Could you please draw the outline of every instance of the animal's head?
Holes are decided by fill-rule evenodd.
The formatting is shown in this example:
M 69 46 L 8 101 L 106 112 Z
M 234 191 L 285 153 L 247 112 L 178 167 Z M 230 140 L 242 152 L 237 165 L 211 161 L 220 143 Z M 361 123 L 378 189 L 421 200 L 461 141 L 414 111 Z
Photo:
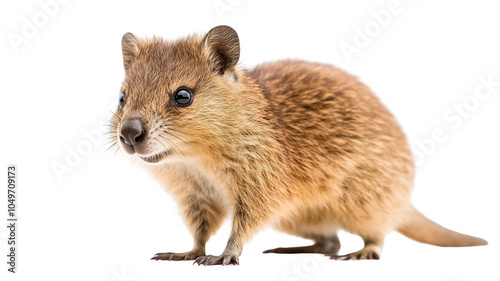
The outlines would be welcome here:
M 114 140 L 128 153 L 136 156 L 148 163 L 159 163 L 163 161 L 196 153 L 196 149 L 202 146 L 232 123 L 231 114 L 235 99 L 235 87 L 238 82 L 238 71 L 236 66 L 240 53 L 238 34 L 229 26 L 219 26 L 212 29 L 204 36 L 193 36 L 175 41 L 165 41 L 159 38 L 147 39 L 140 39 L 130 33 L 126 33 L 122 39 L 123 61 L 126 75 L 119 96 L 119 105 L 112 119 L 112 135 Z

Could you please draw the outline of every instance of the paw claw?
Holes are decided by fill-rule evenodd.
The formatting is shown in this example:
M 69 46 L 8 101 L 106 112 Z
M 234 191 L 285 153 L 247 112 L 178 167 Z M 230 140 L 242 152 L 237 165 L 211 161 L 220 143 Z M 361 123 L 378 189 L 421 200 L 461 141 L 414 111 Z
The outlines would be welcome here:
M 352 258 L 350 254 L 346 254 L 348 255 L 332 255 L 331 254 L 330 259 L 339 260 L 351 260 Z
M 168 253 L 158 253 L 154 255 L 151 259 L 152 260 L 156 260 L 177 261 L 181 261 L 194 260 L 198 257 L 204 254 L 200 253 L 191 251 L 190 252 L 180 253 L 166 252 Z
M 206 256 L 198 257 L 193 264 L 203 265 L 207 266 L 208 265 L 223 265 L 221 266 L 230 265 L 238 265 L 240 260 L 236 257 L 232 255 L 227 255 L 215 256 L 210 255 Z
M 376 260 L 380 259 L 380 255 L 376 252 L 370 250 L 362 249 L 362 250 L 348 254 L 344 255 L 332 255 L 331 254 L 330 259 L 339 260 Z

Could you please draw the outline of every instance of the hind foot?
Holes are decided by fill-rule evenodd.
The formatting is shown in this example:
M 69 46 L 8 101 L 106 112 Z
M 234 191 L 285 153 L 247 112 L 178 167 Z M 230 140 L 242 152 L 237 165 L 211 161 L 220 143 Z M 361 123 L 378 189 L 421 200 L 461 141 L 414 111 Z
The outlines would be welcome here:
M 315 244 L 309 246 L 297 247 L 281 247 L 267 250 L 262 253 L 273 253 L 286 254 L 307 253 L 323 253 L 323 247 L 315 243 Z
M 337 235 L 326 238 L 322 237 L 323 238 L 315 238 L 316 243 L 312 245 L 308 246 L 296 247 L 283 247 L 272 249 L 267 250 L 262 253 L 294 254 L 303 253 L 318 253 L 323 254 L 329 256 L 337 254 L 340 248 L 340 242 Z
M 381 249 L 381 247 L 375 244 L 368 244 L 362 249 L 356 252 L 344 255 L 330 255 L 331 260 L 332 259 L 339 260 L 376 260 L 380 259 Z

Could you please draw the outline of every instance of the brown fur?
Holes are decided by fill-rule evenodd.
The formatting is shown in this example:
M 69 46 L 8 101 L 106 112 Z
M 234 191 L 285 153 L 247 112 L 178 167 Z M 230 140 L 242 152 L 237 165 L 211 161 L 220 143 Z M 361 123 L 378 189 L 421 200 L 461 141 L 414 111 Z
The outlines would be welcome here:
M 239 57 L 239 42 L 236 32 L 229 27 L 220 26 L 213 29 L 205 36 L 193 36 L 172 42 L 156 38 L 139 40 L 128 32 L 122 40 L 126 76 L 122 89 L 126 94 L 126 104 L 113 118 L 113 133 L 119 140 L 121 121 L 140 117 L 146 129 L 146 141 L 134 149 L 137 155 L 148 156 L 164 150 L 170 151 L 165 160 L 155 165 L 143 165 L 176 199 L 194 239 L 194 249 L 185 253 L 159 253 L 153 259 L 195 259 L 198 264 L 236 264 L 245 243 L 266 224 L 290 234 L 314 240 L 315 246 L 273 249 L 266 252 L 284 253 L 309 252 L 325 253 L 333 258 L 359 259 L 379 257 L 384 238 L 389 231 L 398 230 L 417 241 L 446 246 L 484 245 L 484 240 L 448 231 L 438 225 L 423 219 L 410 203 L 414 166 L 404 135 L 392 116 L 367 87 L 352 76 L 329 65 L 292 60 L 265 63 L 251 70 L 245 70 L 236 65 Z M 205 243 L 228 215 L 233 219 L 231 235 L 222 256 L 205 256 Z M 360 235 L 366 243 L 365 249 L 342 257 L 336 256 L 340 245 L 336 234 L 339 228 Z M 188 107 L 172 106 L 172 94 L 182 85 L 193 89 L 195 101 Z

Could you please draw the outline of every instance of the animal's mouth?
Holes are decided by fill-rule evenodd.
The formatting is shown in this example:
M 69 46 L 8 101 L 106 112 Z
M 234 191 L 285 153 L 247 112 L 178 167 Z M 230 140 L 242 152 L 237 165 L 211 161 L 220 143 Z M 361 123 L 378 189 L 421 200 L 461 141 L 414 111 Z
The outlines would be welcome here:
M 148 163 L 157 163 L 171 154 L 171 152 L 172 151 L 168 150 L 151 156 L 139 156 L 142 160 Z

